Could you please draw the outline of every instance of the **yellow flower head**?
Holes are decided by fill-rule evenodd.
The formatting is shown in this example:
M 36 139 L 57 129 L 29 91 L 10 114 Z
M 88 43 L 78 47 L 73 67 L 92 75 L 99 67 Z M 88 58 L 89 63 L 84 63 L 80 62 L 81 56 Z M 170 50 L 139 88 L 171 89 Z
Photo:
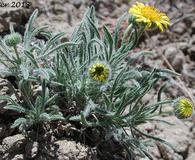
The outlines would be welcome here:
M 193 111 L 193 107 L 192 103 L 189 99 L 185 98 L 181 97 L 183 98 L 179 98 L 176 102 L 175 104 L 175 108 L 174 111 L 175 109 L 175 114 L 177 118 L 182 119 L 188 118 L 192 115 Z
M 99 62 L 92 64 L 89 68 L 89 74 L 90 76 L 94 81 L 103 82 L 107 81 L 110 76 L 111 72 L 110 73 L 110 68 L 105 64 L 101 62 Z
M 146 24 L 146 28 L 149 28 L 153 25 L 151 24 L 156 24 L 158 28 L 162 31 L 164 30 L 164 26 L 166 29 L 170 23 L 170 20 L 166 14 L 161 12 L 161 11 L 154 7 L 155 6 L 146 5 L 142 3 L 136 2 L 136 4 L 135 4 L 129 9 L 129 13 L 133 15 L 136 19 L 137 22 L 142 22 Z

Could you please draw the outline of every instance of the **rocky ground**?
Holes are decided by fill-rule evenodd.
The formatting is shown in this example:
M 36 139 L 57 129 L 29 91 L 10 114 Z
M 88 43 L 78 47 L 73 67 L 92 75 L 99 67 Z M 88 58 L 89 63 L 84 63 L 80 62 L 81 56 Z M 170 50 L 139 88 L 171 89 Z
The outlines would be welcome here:
M 150 30 L 142 37 L 139 45 L 133 52 L 139 51 L 141 49 L 151 50 L 156 53 L 152 56 L 141 59 L 139 63 L 147 67 L 168 68 L 167 64 L 163 61 L 163 55 L 176 71 L 181 74 L 180 79 L 184 82 L 187 89 L 183 88 L 177 80 L 173 79 L 169 79 L 169 84 L 163 95 L 165 97 L 169 97 L 188 96 L 188 92 L 195 98 L 195 0 L 164 0 L 158 1 L 150 0 L 150 3 L 156 5 L 162 10 L 167 13 L 171 19 L 171 25 L 168 31 L 160 33 L 155 30 Z M 34 0 L 30 9 L 18 8 L 0 9 L 0 35 L 3 36 L 8 32 L 9 23 L 15 24 L 18 32 L 23 33 L 25 25 L 34 8 L 38 8 L 40 12 L 36 25 L 49 25 L 49 29 L 54 32 L 65 31 L 68 39 L 76 25 L 80 21 L 87 6 L 93 3 L 95 4 L 100 27 L 105 24 L 112 28 L 121 14 L 128 11 L 129 6 L 135 1 L 123 0 L 40 0 Z M 20 160 L 28 158 L 32 159 L 38 154 L 40 155 L 38 159 L 44 159 L 42 155 L 46 155 L 47 159 L 55 159 L 52 157 L 57 157 L 58 159 L 83 160 L 95 159 L 96 155 L 95 150 L 74 141 L 62 140 L 55 141 L 54 144 L 46 144 L 41 147 L 41 152 L 37 149 L 40 144 L 36 142 L 29 142 L 20 134 L 14 134 L 13 130 L 8 129 L 11 124 L 0 118 L 0 159 Z M 172 123 L 175 125 L 170 125 L 162 123 L 148 123 L 140 126 L 140 128 L 159 137 L 163 138 L 175 146 L 175 150 L 156 142 L 155 145 L 150 147 L 149 150 L 156 160 L 195 160 L 195 116 L 185 121 L 178 120 L 173 114 L 169 116 L 159 117 L 161 119 Z M 6 80 L 0 78 L 0 95 L 8 95 L 12 96 L 12 90 L 9 84 Z M 144 100 L 148 100 L 152 97 L 155 97 L 156 91 L 154 88 Z M 165 110 L 171 110 L 172 108 L 166 105 Z M 0 101 L 1 108 L 5 103 Z M 48 154 L 46 150 L 52 151 Z M 4 111 L 0 109 L 2 114 Z M 27 153 L 24 155 L 24 151 Z

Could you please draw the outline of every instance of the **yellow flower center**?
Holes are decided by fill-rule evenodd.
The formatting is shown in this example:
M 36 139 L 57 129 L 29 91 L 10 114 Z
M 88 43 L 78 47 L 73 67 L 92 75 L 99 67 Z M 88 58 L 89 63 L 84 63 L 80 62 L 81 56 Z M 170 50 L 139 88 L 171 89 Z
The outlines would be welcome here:
M 108 79 L 109 75 L 109 69 L 105 64 L 101 63 L 97 63 L 93 65 L 89 68 L 89 73 L 93 80 L 97 81 L 104 82 Z

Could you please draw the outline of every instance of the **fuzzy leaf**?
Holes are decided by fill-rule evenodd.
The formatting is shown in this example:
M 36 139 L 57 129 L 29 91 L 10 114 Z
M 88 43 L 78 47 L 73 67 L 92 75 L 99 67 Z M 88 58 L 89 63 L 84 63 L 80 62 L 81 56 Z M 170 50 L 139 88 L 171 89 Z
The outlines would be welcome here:
M 109 46 L 109 60 L 111 58 L 113 50 L 113 41 L 112 36 L 109 31 L 107 27 L 105 26 L 103 27 L 105 38 Z
M 66 119 L 62 116 L 64 115 L 57 114 L 53 115 L 51 115 L 50 118 L 51 121 L 59 120 L 63 120 Z
M 128 58 L 127 56 L 127 62 L 130 64 L 137 60 L 139 57 L 147 55 L 151 55 L 154 53 L 150 51 L 140 51 L 142 52 L 135 53 L 134 52 L 132 56 L 131 54 Z
M 46 45 L 44 50 L 42 54 L 44 55 L 51 46 L 55 43 L 61 39 L 59 38 L 62 38 L 65 34 L 66 33 L 62 32 L 60 33 L 59 33 L 50 38 L 48 42 L 47 41 L 47 45 Z
M 11 126 L 11 128 L 15 128 L 23 124 L 26 124 L 27 123 L 27 119 L 23 118 L 19 118 L 15 120 L 15 121 Z
M 47 113 L 44 113 L 40 114 L 39 118 L 41 122 L 42 121 L 50 121 L 50 115 Z
M 100 39 L 100 35 L 97 28 L 91 18 L 87 16 L 86 19 L 87 17 L 87 21 L 88 23 L 87 24 L 89 25 L 91 30 L 97 37 L 98 38 Z
M 19 105 L 9 96 L 0 96 L 0 100 L 4 100 L 10 102 L 14 105 Z
M 29 73 L 28 68 L 22 65 L 20 65 L 20 69 L 22 73 L 22 77 L 23 76 L 25 80 L 27 80 L 29 76 Z
M 36 67 L 38 67 L 38 64 L 34 56 L 30 51 L 26 50 L 24 50 L 24 53 L 30 60 L 35 66 Z
M 32 38 L 33 26 L 35 20 L 38 14 L 38 9 L 36 9 L 32 14 L 30 18 L 29 19 L 26 29 L 25 33 L 24 34 L 24 49 L 27 50 L 28 50 L 29 46 L 30 46 L 30 42 Z
M 18 105 L 8 105 L 3 108 L 6 109 L 14 111 L 21 113 L 25 113 L 26 111 L 26 109 Z

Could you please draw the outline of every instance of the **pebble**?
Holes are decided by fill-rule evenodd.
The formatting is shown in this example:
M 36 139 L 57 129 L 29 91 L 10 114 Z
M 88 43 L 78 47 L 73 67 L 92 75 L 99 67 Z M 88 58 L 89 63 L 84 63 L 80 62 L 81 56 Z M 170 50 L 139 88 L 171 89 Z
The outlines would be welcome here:
M 185 58 L 182 54 L 178 54 L 178 56 L 177 54 L 172 62 L 172 65 L 175 70 L 175 71 L 180 73 L 182 71 L 183 67 L 183 63 Z
M 24 160 L 24 155 L 22 154 L 18 154 L 17 156 L 16 154 L 12 160 Z
M 178 49 L 177 48 L 173 46 L 169 46 L 165 51 L 164 53 L 169 62 L 173 61 L 174 57 L 178 54 Z
M 17 135 L 7 137 L 3 139 L 2 144 L 3 149 L 7 152 L 8 151 L 17 151 L 22 149 L 25 145 L 26 141 L 25 137 L 21 134 L 17 134 Z
M 180 73 L 182 71 L 184 62 L 185 62 L 185 57 L 182 51 L 174 46 L 169 46 L 165 51 L 165 56 L 167 59 L 171 64 L 175 70 L 175 71 Z
M 174 32 L 178 34 L 182 34 L 186 31 L 186 27 L 185 23 L 179 23 L 175 26 L 174 31 Z
M 78 10 L 82 4 L 82 0 L 73 0 L 73 4 Z

